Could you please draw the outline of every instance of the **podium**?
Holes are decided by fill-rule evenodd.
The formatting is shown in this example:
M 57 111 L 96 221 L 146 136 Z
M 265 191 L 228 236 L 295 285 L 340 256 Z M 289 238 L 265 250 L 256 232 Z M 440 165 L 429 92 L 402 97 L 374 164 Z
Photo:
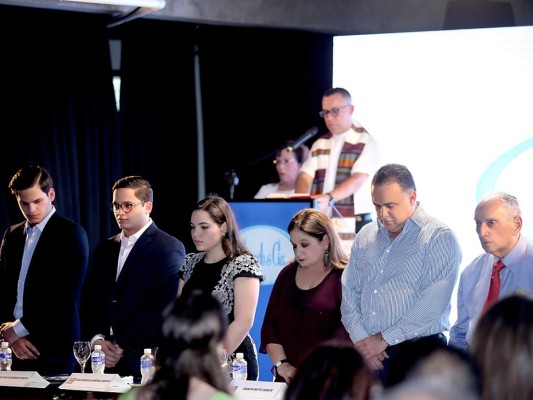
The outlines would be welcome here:
M 243 240 L 248 248 L 258 259 L 261 265 L 265 279 L 262 283 L 254 323 L 250 333 L 258 349 L 261 343 L 260 331 L 274 282 L 280 270 L 294 258 L 294 254 L 287 229 L 290 221 L 297 212 L 305 208 L 313 208 L 314 201 L 309 198 L 301 198 L 297 199 L 261 199 L 245 201 L 230 201 L 229 203 L 235 215 Z M 259 368 L 259 381 L 272 381 L 272 375 L 271 371 L 272 363 L 267 354 L 258 354 Z

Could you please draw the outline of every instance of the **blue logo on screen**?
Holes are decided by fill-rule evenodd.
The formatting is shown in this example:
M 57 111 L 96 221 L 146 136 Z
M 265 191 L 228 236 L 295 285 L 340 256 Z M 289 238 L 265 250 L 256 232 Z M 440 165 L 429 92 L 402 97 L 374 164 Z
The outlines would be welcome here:
M 246 246 L 258 259 L 262 268 L 265 277 L 264 284 L 273 284 L 280 270 L 291 261 L 294 257 L 292 246 L 290 242 L 289 235 L 284 231 L 275 227 L 267 225 L 255 225 L 241 230 L 241 234 L 245 242 Z

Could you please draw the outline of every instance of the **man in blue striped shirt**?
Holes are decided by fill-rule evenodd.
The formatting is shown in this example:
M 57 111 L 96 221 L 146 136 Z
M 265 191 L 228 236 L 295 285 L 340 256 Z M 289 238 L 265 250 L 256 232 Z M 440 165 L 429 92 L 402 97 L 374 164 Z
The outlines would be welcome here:
M 429 343 L 446 342 L 446 337 L 441 333 L 450 329 L 449 317 L 451 308 L 450 300 L 457 278 L 462 255 L 457 238 L 448 226 L 425 213 L 417 199 L 416 186 L 411 173 L 404 165 L 389 164 L 380 168 L 372 180 L 371 193 L 378 220 L 363 227 L 357 235 L 352 247 L 350 261 L 342 276 L 342 320 L 356 347 L 376 371 L 382 382 L 386 387 L 388 366 L 394 356 L 406 341 L 416 341 L 426 347 Z

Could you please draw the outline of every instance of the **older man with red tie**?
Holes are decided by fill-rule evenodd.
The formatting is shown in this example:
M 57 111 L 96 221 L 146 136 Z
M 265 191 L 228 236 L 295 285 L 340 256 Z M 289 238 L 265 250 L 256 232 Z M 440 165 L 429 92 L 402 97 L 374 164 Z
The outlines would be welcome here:
M 458 317 L 450 332 L 450 339 L 449 344 L 464 349 L 468 348 L 477 322 L 481 315 L 495 302 L 500 298 L 518 290 L 533 293 L 533 243 L 528 242 L 521 234 L 522 222 L 521 210 L 517 198 L 504 192 L 500 192 L 489 195 L 479 202 L 475 211 L 476 230 L 485 253 L 474 259 L 464 270 L 461 274 L 457 297 Z

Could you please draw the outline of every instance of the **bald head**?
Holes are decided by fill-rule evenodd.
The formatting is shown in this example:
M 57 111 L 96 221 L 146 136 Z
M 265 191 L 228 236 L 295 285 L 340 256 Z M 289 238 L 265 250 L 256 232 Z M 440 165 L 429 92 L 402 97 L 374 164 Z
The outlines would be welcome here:
M 520 237 L 520 233 L 522 225 L 521 211 L 516 197 L 502 192 L 498 192 L 487 196 L 478 203 L 475 212 L 476 229 L 482 246 L 485 251 L 499 258 L 503 258 L 514 248 Z

